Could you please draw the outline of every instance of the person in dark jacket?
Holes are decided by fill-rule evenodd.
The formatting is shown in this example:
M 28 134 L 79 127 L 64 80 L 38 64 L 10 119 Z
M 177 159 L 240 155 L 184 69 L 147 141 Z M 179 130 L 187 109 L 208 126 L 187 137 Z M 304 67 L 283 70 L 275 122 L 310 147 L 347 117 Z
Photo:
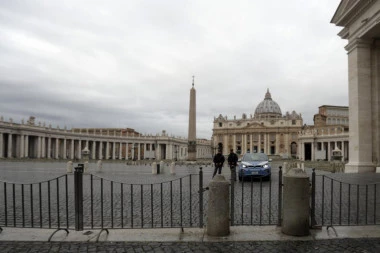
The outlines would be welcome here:
M 225 159 L 223 155 L 222 154 L 221 150 L 218 150 L 218 153 L 214 156 L 213 160 L 215 167 L 213 175 L 213 177 L 215 176 L 218 171 L 218 174 L 221 174 L 222 168 L 225 161 Z
M 232 150 L 231 148 L 230 153 L 228 157 L 228 163 L 230 167 L 231 173 L 231 180 L 236 181 L 236 168 L 238 160 L 238 158 L 237 154 L 233 152 L 233 148 Z

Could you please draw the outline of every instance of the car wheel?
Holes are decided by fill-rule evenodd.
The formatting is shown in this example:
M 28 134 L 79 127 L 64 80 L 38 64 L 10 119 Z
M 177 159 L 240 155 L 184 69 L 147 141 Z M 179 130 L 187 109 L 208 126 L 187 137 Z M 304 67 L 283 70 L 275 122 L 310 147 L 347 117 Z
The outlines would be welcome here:
M 268 181 L 272 180 L 271 179 L 271 174 L 267 176 L 266 179 Z
M 240 174 L 238 177 L 239 181 L 242 181 L 242 176 Z

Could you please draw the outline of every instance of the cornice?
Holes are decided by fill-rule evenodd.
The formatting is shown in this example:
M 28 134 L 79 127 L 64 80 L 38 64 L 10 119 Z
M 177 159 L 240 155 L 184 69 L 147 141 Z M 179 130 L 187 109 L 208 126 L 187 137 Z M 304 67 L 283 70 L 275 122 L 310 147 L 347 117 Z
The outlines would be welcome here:
M 336 24 L 338 26 L 347 27 L 354 22 L 357 18 L 359 16 L 374 2 L 377 0 L 359 0 L 354 4 L 346 11 L 343 13 L 338 17 L 334 16 L 330 23 L 332 23 Z

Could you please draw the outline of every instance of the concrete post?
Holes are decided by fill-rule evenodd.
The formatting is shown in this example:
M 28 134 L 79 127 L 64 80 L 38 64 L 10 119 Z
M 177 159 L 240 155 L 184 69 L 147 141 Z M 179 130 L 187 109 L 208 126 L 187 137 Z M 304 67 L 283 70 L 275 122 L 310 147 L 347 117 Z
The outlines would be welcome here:
M 292 168 L 288 173 L 283 176 L 283 214 L 282 231 L 284 234 L 296 236 L 305 236 L 309 235 L 309 226 L 310 204 L 310 184 L 308 175 L 300 168 Z
M 73 171 L 73 162 L 72 161 L 68 161 L 67 164 L 67 173 L 72 173 Z
M 152 174 L 157 174 L 157 164 L 158 163 L 154 162 L 152 164 Z
M 209 193 L 208 210 L 207 233 L 210 236 L 225 236 L 229 235 L 230 231 L 230 215 L 229 204 L 230 200 L 229 191 L 229 183 L 223 175 L 217 174 L 209 184 Z
M 102 172 L 102 160 L 98 160 L 97 165 L 97 172 Z
M 171 175 L 175 175 L 176 174 L 175 169 L 175 162 L 172 162 L 170 166 L 170 173 Z

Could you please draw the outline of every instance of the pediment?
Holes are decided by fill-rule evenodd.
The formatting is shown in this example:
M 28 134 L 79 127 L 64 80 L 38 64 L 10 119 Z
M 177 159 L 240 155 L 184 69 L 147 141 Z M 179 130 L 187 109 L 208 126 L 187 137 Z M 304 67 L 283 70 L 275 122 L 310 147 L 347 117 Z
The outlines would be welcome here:
M 352 0 L 341 0 L 341 1 L 331 20 L 331 23 L 335 24 L 338 26 L 342 26 L 344 27 L 354 19 L 371 4 L 372 1 Z

